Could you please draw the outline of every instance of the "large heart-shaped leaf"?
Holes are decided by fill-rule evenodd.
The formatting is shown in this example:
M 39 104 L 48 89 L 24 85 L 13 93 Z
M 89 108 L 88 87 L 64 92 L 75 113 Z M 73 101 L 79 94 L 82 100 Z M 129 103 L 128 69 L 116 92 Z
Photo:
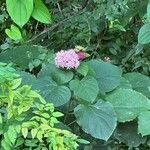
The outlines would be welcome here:
M 137 122 L 128 122 L 124 123 L 121 123 L 118 125 L 114 135 L 116 139 L 118 139 L 120 143 L 123 143 L 129 146 L 130 147 L 137 147 L 141 144 L 144 144 L 146 140 L 146 138 L 141 136 L 141 134 L 138 134 L 138 126 Z
M 111 136 L 113 132 L 116 127 L 117 122 L 116 124 L 117 119 L 115 113 L 113 109 L 113 107 L 109 102 L 105 102 L 100 100 L 96 104 L 87 106 L 85 105 L 79 105 L 75 108 L 74 112 L 77 119 L 77 122 L 82 128 L 85 132 L 92 135 L 93 137 L 105 140 L 108 140 L 110 136 Z
M 109 92 L 116 88 L 120 83 L 121 77 L 122 72 L 121 69 L 109 63 L 105 62 L 101 60 L 92 60 L 88 62 L 88 63 L 91 68 L 95 73 L 95 76 L 98 82 L 100 90 L 100 92 Z
M 123 88 L 128 89 L 132 89 L 132 85 L 130 83 L 126 78 L 122 77 L 120 83 L 120 85 L 116 88 Z
M 37 79 L 36 83 L 33 84 L 33 89 L 39 90 L 40 94 L 43 96 L 46 101 L 51 102 L 57 107 L 63 105 L 69 101 L 71 97 L 71 93 L 68 87 L 59 85 L 56 85 L 58 84 L 49 77 L 47 76 L 39 79 Z
M 130 89 L 120 89 L 116 90 L 110 94 L 107 95 L 106 100 L 110 102 L 114 107 L 115 110 L 117 114 L 118 120 L 119 122 L 123 122 L 130 121 L 136 118 L 142 112 L 150 109 L 150 100 L 146 97 L 140 93 Z
M 99 90 L 98 84 L 96 80 L 96 79 L 93 78 L 95 77 L 88 76 L 84 78 L 81 81 L 76 79 L 71 81 L 70 84 L 70 88 L 74 91 L 74 95 L 82 99 L 92 103 L 96 98 L 98 94 Z
M 6 2 L 7 10 L 10 16 L 15 23 L 21 27 L 26 23 L 27 23 L 32 13 L 33 9 L 33 0 L 6 0 Z
M 73 73 L 71 71 L 58 69 L 54 64 L 46 64 L 48 65 L 44 66 L 38 75 L 38 78 L 43 78 L 41 77 L 47 76 L 51 77 L 56 83 L 60 85 L 68 82 L 73 78 Z
M 22 78 L 22 83 L 25 84 L 31 85 L 33 89 L 39 91 L 39 93 L 40 93 L 42 97 L 44 97 L 46 101 L 51 102 L 57 107 L 63 105 L 69 101 L 71 97 L 71 93 L 68 87 L 62 85 L 58 85 L 50 76 L 44 76 L 40 78 L 36 78 L 32 75 L 25 72 L 21 72 L 19 73 Z
M 149 89 L 150 85 L 150 79 L 149 77 L 139 73 L 135 72 L 131 73 L 128 73 L 123 76 L 129 81 L 132 86 L 133 89 L 141 93 L 149 98 L 150 98 L 150 93 Z

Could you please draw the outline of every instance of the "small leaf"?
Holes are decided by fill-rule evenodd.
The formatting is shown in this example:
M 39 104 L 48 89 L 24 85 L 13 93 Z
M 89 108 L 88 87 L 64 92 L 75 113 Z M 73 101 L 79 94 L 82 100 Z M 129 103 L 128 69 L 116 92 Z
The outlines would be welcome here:
M 57 118 L 58 117 L 63 117 L 61 116 L 65 115 L 60 112 L 54 112 L 53 111 L 52 116 Z
M 78 142 L 82 144 L 90 144 L 90 142 L 86 140 L 82 139 L 78 139 Z
M 22 79 L 20 78 L 18 79 L 14 79 L 11 83 L 11 89 L 15 89 L 21 85 L 21 83 Z
M 37 128 L 33 129 L 31 131 L 32 138 L 35 138 L 36 134 L 37 134 L 38 130 Z
M 18 138 L 16 143 L 15 146 L 15 147 L 19 147 L 20 146 L 24 143 L 24 139 L 21 137 L 19 138 Z
M 40 142 L 42 142 L 43 134 L 45 132 L 41 131 L 38 131 L 37 135 L 37 139 L 38 138 Z
M 17 138 L 17 133 L 14 126 L 9 126 L 7 133 L 8 137 L 12 144 L 15 144 L 15 142 Z
M 52 21 L 51 16 L 48 9 L 42 1 L 43 0 L 34 0 L 34 7 L 32 15 L 33 18 L 43 23 L 50 24 Z
M 22 36 L 20 30 L 15 26 L 13 25 L 12 24 L 10 29 L 6 29 L 5 31 L 9 38 L 10 38 L 17 41 L 17 40 L 21 40 L 22 38 Z
M 21 130 L 24 138 L 26 138 L 28 134 L 28 129 L 26 128 L 22 128 L 22 130 Z

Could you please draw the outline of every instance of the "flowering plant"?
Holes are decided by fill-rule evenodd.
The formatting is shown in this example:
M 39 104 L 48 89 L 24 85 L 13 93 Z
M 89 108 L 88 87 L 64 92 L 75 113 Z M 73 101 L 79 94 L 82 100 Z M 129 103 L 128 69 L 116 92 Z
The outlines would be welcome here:
M 73 69 L 77 69 L 78 68 L 80 64 L 80 60 L 84 59 L 86 57 L 86 53 L 81 51 L 79 52 L 76 51 L 76 49 L 70 49 L 66 51 L 62 50 L 56 53 L 55 62 L 56 66 L 59 68 Z

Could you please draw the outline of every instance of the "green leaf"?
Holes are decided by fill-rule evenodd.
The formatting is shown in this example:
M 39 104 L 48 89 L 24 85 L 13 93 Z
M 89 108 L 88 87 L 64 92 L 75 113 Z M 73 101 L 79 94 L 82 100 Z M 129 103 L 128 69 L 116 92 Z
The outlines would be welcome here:
M 57 67 L 53 64 L 46 64 L 48 65 L 44 66 L 38 75 L 38 78 L 41 78 L 47 76 L 51 77 L 56 83 L 60 85 L 63 84 L 64 84 L 70 81 L 73 77 L 73 73 L 71 71 L 63 70 L 56 68 Z
M 50 24 L 52 21 L 51 16 L 48 9 L 42 1 L 43 0 L 34 0 L 34 7 L 32 15 L 33 18 L 43 23 Z
M 144 75 L 137 72 L 131 72 L 133 73 L 128 73 L 123 76 L 129 81 L 132 86 L 133 89 L 141 93 L 149 98 L 150 98 L 150 93 L 149 89 L 150 85 L 150 79 L 149 77 Z
M 63 105 L 69 101 L 71 97 L 71 93 L 68 87 L 64 86 L 61 86 L 57 85 L 55 81 L 54 81 L 49 77 L 45 77 L 43 78 L 37 79 L 37 82 L 35 83 L 33 83 L 33 89 L 39 90 L 41 95 L 45 100 L 52 103 L 57 107 Z
M 24 143 L 24 139 L 21 137 L 19 138 L 18 138 L 16 142 L 15 147 L 19 147 L 20 146 Z
M 87 106 L 85 105 L 79 105 L 75 108 L 74 112 L 77 119 L 77 123 L 80 125 L 85 132 L 92 135 L 93 137 L 105 140 L 108 140 L 109 138 L 112 134 L 115 128 L 116 128 L 117 120 L 115 113 L 112 106 L 109 102 L 99 101 L 96 104 Z
M 21 83 L 22 79 L 20 78 L 16 79 L 14 79 L 14 80 L 10 82 L 11 86 L 11 89 L 15 89 L 21 85 Z
M 150 109 L 150 100 L 146 97 L 140 93 L 130 89 L 118 89 L 111 93 L 106 96 L 106 100 L 113 104 L 115 110 L 117 114 L 117 117 L 119 122 L 123 122 L 130 121 L 136 118 L 142 112 Z
M 0 115 L 0 126 L 3 122 L 3 120 L 1 112 Z
M 150 127 L 149 129 L 150 125 L 150 111 L 145 111 L 147 112 L 143 112 L 139 115 L 138 120 L 138 132 L 142 134 L 142 136 L 150 135 Z
M 25 69 L 29 68 L 29 63 L 33 61 L 35 59 L 37 59 L 43 49 L 39 46 L 26 45 L 22 45 L 22 46 L 15 47 L 7 50 L 4 52 L 0 53 L 0 60 L 3 62 L 8 63 L 12 63 L 12 62 L 23 69 Z
M 122 77 L 120 83 L 121 84 L 117 87 L 119 88 L 132 89 L 132 85 L 130 83 L 126 78 Z
M 22 82 L 23 84 L 27 84 L 32 86 L 32 89 L 37 90 L 38 90 L 42 97 L 47 101 L 52 103 L 57 107 L 63 105 L 69 101 L 71 97 L 71 93 L 68 87 L 62 85 L 58 85 L 51 77 L 47 76 L 41 76 L 41 77 L 36 79 L 35 77 L 30 74 L 23 72 L 21 72 Z
M 32 13 L 33 9 L 33 0 L 6 0 L 6 2 L 7 10 L 10 16 L 15 23 L 21 27 L 25 25 L 28 21 Z
M 82 144 L 90 144 L 90 142 L 86 140 L 82 139 L 78 139 L 78 142 Z
M 40 142 L 42 142 L 42 138 L 43 138 L 44 131 L 38 131 L 37 135 L 37 139 L 38 138 Z
M 28 129 L 27 128 L 23 128 L 21 129 L 23 137 L 26 138 L 28 134 Z
M 98 94 L 99 90 L 98 84 L 95 78 L 90 76 L 86 76 L 88 77 L 83 78 L 81 81 L 76 79 L 71 81 L 70 84 L 71 91 L 72 90 L 74 91 L 74 95 L 78 97 L 91 103 L 94 102 L 94 101 L 96 98 Z
M 130 147 L 137 147 L 141 144 L 144 144 L 146 140 L 146 138 L 141 136 L 142 135 L 138 134 L 138 127 L 137 122 L 128 122 L 124 123 L 121 123 L 118 125 L 114 135 L 117 140 L 119 140 L 120 143 L 123 143 L 129 146 Z
M 14 40 L 21 40 L 22 38 L 22 36 L 20 30 L 15 26 L 13 25 L 12 24 L 10 29 L 6 29 L 5 31 L 9 38 L 13 39 Z
M 88 64 L 84 62 L 81 62 L 79 67 L 78 67 L 76 71 L 81 74 L 81 75 L 86 76 L 89 70 Z
M 14 145 L 17 138 L 17 133 L 14 126 L 9 126 L 7 133 L 8 136 L 7 136 L 13 145 Z
M 147 18 L 150 22 L 150 1 L 147 6 Z
M 37 134 L 38 130 L 37 128 L 33 129 L 31 131 L 32 138 L 35 138 L 36 134 Z
M 95 76 L 98 82 L 99 87 L 100 91 L 100 92 L 104 93 L 102 92 L 109 92 L 113 90 L 120 84 L 121 76 L 122 72 L 121 69 L 109 63 L 105 62 L 101 60 L 92 60 L 88 62 L 88 63 L 91 68 L 95 72 Z
M 2 140 L 1 144 L 3 149 L 6 150 L 12 150 L 9 144 L 4 140 Z
M 58 117 L 62 117 L 64 115 L 60 112 L 54 112 L 53 111 L 52 116 L 57 118 Z
M 146 44 L 150 43 L 150 24 L 146 24 L 142 26 L 139 32 L 138 37 L 138 43 L 142 44 Z

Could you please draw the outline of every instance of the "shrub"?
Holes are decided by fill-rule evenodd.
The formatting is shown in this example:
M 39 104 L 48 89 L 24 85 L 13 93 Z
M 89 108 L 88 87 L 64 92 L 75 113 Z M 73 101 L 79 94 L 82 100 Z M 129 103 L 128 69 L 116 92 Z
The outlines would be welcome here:
M 26 85 L 20 86 L 21 80 L 18 75 L 14 73 L 14 69 L 2 63 L 0 66 L 0 127 L 1 143 L 1 147 L 5 150 L 18 149 L 40 149 L 44 150 L 48 149 L 57 150 L 70 150 L 77 149 L 78 145 L 77 142 L 81 142 L 85 140 L 80 140 L 77 136 L 66 130 L 62 130 L 54 127 L 59 122 L 57 118 L 62 116 L 63 114 L 54 110 L 54 105 L 51 103 L 47 103 L 37 92 L 32 90 L 30 86 Z

